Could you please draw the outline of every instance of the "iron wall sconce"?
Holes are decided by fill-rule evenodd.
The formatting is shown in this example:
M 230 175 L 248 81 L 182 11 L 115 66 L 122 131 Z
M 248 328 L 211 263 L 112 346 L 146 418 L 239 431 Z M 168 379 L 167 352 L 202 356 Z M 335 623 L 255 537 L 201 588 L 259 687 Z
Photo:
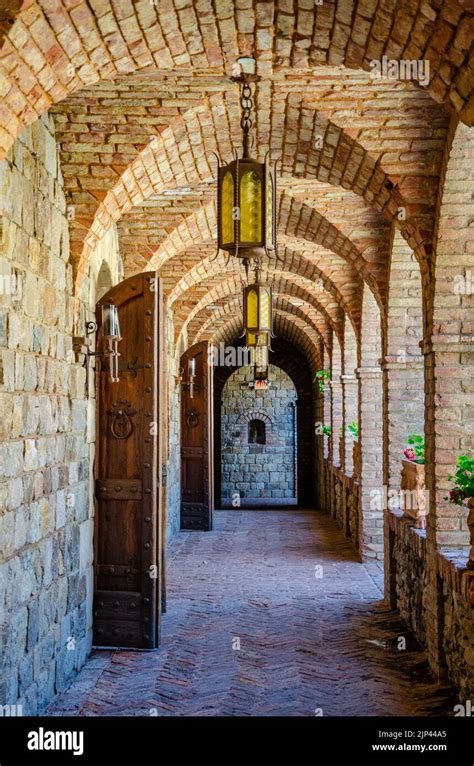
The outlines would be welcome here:
M 115 383 L 119 382 L 119 360 L 120 354 L 118 350 L 118 343 L 122 340 L 120 329 L 119 317 L 117 307 L 110 303 L 102 306 L 102 319 L 101 330 L 103 339 L 106 341 L 107 346 L 106 350 L 91 352 L 88 347 L 85 353 L 84 366 L 86 370 L 86 398 L 88 398 L 89 392 L 89 361 L 91 357 L 100 357 L 109 359 L 109 378 L 111 383 Z M 98 331 L 98 326 L 93 320 L 86 323 L 86 335 L 89 337 Z M 95 371 L 95 367 L 91 368 Z
M 199 391 L 202 390 L 202 385 L 196 382 L 196 357 L 193 357 L 188 360 L 187 376 L 187 380 L 184 380 L 184 369 L 180 367 L 180 373 L 176 380 L 177 385 L 181 386 L 182 390 L 189 390 L 189 398 L 193 400 L 195 391 Z

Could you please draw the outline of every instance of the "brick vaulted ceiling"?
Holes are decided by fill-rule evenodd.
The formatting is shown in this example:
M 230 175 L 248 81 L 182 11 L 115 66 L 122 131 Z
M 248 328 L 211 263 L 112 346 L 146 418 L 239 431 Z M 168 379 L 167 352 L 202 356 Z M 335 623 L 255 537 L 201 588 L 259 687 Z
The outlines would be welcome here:
M 342 341 L 345 314 L 358 331 L 363 283 L 367 282 L 383 312 L 386 302 L 390 232 L 394 219 L 419 259 L 424 281 L 430 279 L 430 255 L 441 164 L 449 122 L 456 113 L 468 126 L 474 122 L 474 20 L 471 1 L 413 0 L 279 0 L 275 2 L 188 0 L 88 0 L 24 0 L 7 30 L 0 53 L 0 146 L 5 152 L 24 126 L 50 108 L 54 118 L 67 199 L 76 210 L 71 226 L 72 257 L 78 285 L 93 247 L 110 225 L 116 222 L 127 275 L 152 267 L 160 271 L 175 317 L 176 339 L 186 327 L 190 339 L 236 334 L 242 276 L 237 265 L 215 256 L 215 151 L 226 161 L 241 149 L 239 92 L 229 75 L 238 56 L 254 55 L 262 79 L 257 88 L 254 155 L 279 158 L 279 259 L 267 271 L 276 295 L 277 325 L 301 345 L 301 338 L 311 339 L 316 360 L 323 345 L 330 349 L 332 333 Z M 426 89 L 413 82 L 371 79 L 370 62 L 382 57 L 429 60 L 430 76 Z

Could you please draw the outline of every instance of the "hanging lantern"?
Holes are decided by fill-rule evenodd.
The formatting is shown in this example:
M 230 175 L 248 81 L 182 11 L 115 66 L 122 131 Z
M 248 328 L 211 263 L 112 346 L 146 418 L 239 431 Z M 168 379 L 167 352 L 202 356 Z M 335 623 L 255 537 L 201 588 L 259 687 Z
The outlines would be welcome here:
M 254 380 L 266 380 L 268 376 L 268 361 L 273 333 L 272 302 L 272 291 L 270 286 L 265 284 L 260 281 L 259 269 L 256 269 L 256 282 L 244 287 L 243 303 L 244 307 L 244 331 L 246 346 L 252 351 L 252 363 L 254 367 Z
M 246 340 L 246 346 L 250 348 L 263 347 L 269 348 L 273 332 L 272 309 L 272 291 L 270 286 L 260 282 L 259 273 L 257 269 L 256 279 L 255 283 L 244 287 L 243 304 L 244 302 L 244 332 Z
M 269 354 L 269 350 L 268 346 L 258 346 L 253 349 L 254 381 L 267 381 L 268 377 Z
M 275 167 L 268 162 L 268 154 L 263 163 L 250 157 L 250 140 L 252 100 L 251 82 L 257 82 L 259 77 L 252 72 L 243 71 L 232 80 L 242 84 L 241 107 L 242 105 L 243 154 L 242 159 L 236 159 L 228 164 L 218 168 L 218 190 L 217 207 L 218 229 L 218 248 L 226 251 L 230 254 L 248 261 L 272 254 L 276 247 L 276 196 Z

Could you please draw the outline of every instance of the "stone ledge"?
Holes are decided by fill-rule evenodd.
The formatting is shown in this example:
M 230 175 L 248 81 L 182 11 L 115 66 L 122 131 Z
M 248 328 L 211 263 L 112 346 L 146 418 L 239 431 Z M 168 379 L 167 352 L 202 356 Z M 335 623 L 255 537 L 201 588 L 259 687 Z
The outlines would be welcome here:
M 413 525 L 415 520 L 406 518 L 403 514 L 402 510 L 388 510 L 387 515 L 389 527 L 419 558 L 424 558 L 426 554 L 426 530 L 420 529 L 416 529 Z
M 456 593 L 470 606 L 474 606 L 474 570 L 467 569 L 470 547 L 466 546 L 459 546 L 439 549 L 436 556 L 438 573 L 443 580 L 447 582 L 451 590 Z M 426 550 L 426 530 L 414 528 L 412 520 L 405 518 L 401 510 L 388 510 L 387 515 L 389 527 L 402 542 L 410 548 L 414 554 L 421 559 L 425 558 Z
M 470 546 L 460 546 L 458 547 L 442 548 L 437 553 L 437 560 L 438 572 L 442 579 L 448 582 L 452 590 L 461 596 L 461 597 L 469 606 L 474 606 L 474 571 L 467 569 L 467 563 L 469 559 Z

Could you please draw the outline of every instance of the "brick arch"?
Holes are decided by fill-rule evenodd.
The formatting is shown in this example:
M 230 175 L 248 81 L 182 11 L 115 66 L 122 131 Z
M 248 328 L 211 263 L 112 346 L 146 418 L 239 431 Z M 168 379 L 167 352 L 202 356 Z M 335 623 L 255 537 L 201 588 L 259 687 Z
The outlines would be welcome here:
M 281 174 L 288 177 L 298 175 L 307 178 L 313 177 L 352 191 L 361 196 L 368 205 L 374 207 L 390 224 L 396 218 L 400 209 L 405 210 L 405 219 L 399 222 L 401 232 L 416 254 L 428 279 L 429 269 L 426 261 L 431 251 L 427 243 L 432 233 L 420 230 L 417 219 L 419 205 L 414 200 L 411 204 L 406 198 L 399 187 L 382 168 L 377 159 L 346 131 L 310 106 L 305 105 L 304 96 L 290 96 L 288 100 L 291 107 L 300 117 L 293 125 L 297 136 L 287 134 L 288 147 L 284 142 L 282 149 Z M 317 139 L 322 137 L 322 147 L 317 149 Z
M 321 268 L 313 263 L 310 259 L 292 250 L 285 250 L 285 255 L 282 260 L 273 259 L 266 269 L 262 269 L 262 278 L 271 279 L 291 276 L 292 281 L 308 289 L 320 303 L 324 307 L 332 305 L 334 301 L 349 315 L 356 328 L 357 323 L 359 307 L 350 305 L 351 294 L 345 291 L 346 295 L 342 294 L 339 288 Z M 171 305 L 189 295 L 193 289 L 208 281 L 212 282 L 220 278 L 225 273 L 234 275 L 234 280 L 244 275 L 240 268 L 240 263 L 232 258 L 228 265 L 226 256 L 221 254 L 216 258 L 215 256 L 204 258 L 189 270 L 184 270 L 184 275 L 176 283 L 173 289 L 168 296 Z M 359 299 L 359 294 L 355 293 L 354 300 Z M 350 274 L 344 277 L 350 282 Z M 161 272 L 161 276 L 166 278 L 166 273 Z
M 380 290 L 376 278 L 370 270 L 370 266 L 352 241 L 313 207 L 291 196 L 290 192 L 286 191 L 280 195 L 278 211 L 278 233 L 292 237 L 297 241 L 316 243 L 340 256 L 363 279 L 367 280 L 375 293 L 380 299 Z M 217 234 L 216 201 L 211 201 L 192 214 L 176 228 L 158 248 L 150 261 L 148 268 L 152 270 L 161 270 L 165 264 L 176 256 L 182 255 L 191 245 L 211 243 L 215 243 Z M 321 272 L 320 277 L 331 286 L 331 279 Z M 382 266 L 379 274 L 385 276 Z
M 434 1 L 425 3 L 426 16 L 419 14 L 419 4 L 413 0 L 398 10 L 395 3 L 390 12 L 385 5 L 374 9 L 361 0 L 348 12 L 335 7 L 334 0 L 327 0 L 321 9 L 316 5 L 301 23 L 291 8 L 283 10 L 269 5 L 258 24 L 252 9 L 236 9 L 229 15 L 228 6 L 197 15 L 192 5 L 186 7 L 186 17 L 170 4 L 162 6 L 141 0 L 114 11 L 113 3 L 104 1 L 95 16 L 86 2 L 75 4 L 57 3 L 52 7 L 44 0 L 30 3 L 20 12 L 3 45 L 3 76 L 16 91 L 16 98 L 6 99 L 6 114 L 0 138 L 0 148 L 6 151 L 20 132 L 46 110 L 83 86 L 150 67 L 166 70 L 208 67 L 221 73 L 231 74 L 232 63 L 243 53 L 256 55 L 260 73 L 267 76 L 280 67 L 313 68 L 323 63 L 370 70 L 370 60 L 383 54 L 397 58 L 429 58 L 433 73 L 427 89 L 436 102 L 442 102 L 449 111 L 457 111 L 468 125 L 473 123 L 472 98 L 466 86 L 470 40 L 470 14 L 455 0 L 439 4 Z M 239 35 L 240 15 L 250 16 L 256 31 L 247 35 Z M 315 46 L 313 30 L 325 30 Z M 262 23 L 267 35 L 259 37 L 257 31 Z M 416 29 L 416 43 L 410 39 L 411 29 Z M 456 65 L 451 54 L 451 46 L 455 51 Z M 353 36 L 354 24 L 358 35 Z
M 229 317 L 242 316 L 242 295 L 228 297 L 225 303 L 221 305 L 219 311 L 213 311 L 209 317 L 209 309 L 205 314 L 205 309 L 198 313 L 188 325 L 188 343 L 192 345 L 212 333 L 213 324 Z M 293 305 L 281 295 L 277 295 L 274 299 L 274 304 L 277 309 L 281 309 L 287 313 L 291 313 L 304 321 L 319 334 L 323 343 L 330 349 L 331 343 L 331 332 L 324 322 L 314 316 L 315 309 L 307 304 L 302 308 Z
M 217 285 L 206 291 L 201 300 L 196 300 L 194 306 L 190 311 L 190 297 L 181 300 L 179 306 L 175 303 L 173 308 L 175 320 L 175 342 L 177 342 L 194 317 L 208 304 L 214 303 L 218 300 L 230 296 L 241 294 L 242 288 L 241 281 L 235 278 L 225 279 Z M 305 301 L 321 313 L 328 325 L 337 332 L 337 326 L 334 320 L 323 306 L 319 303 L 311 292 L 297 284 L 288 280 L 283 280 L 279 283 L 271 281 L 275 292 L 279 291 Z
M 311 333 L 306 324 L 289 313 L 276 310 L 274 320 L 274 326 L 277 337 L 281 337 L 295 345 L 307 358 L 313 374 L 321 367 L 323 345 L 320 338 L 315 332 Z M 229 319 L 223 326 L 210 335 L 207 339 L 214 343 L 222 341 L 230 343 L 234 342 L 241 335 L 241 327 L 238 319 L 234 317 Z
M 219 95 L 210 99 L 208 104 L 202 103 L 180 115 L 158 135 L 153 136 L 145 148 L 140 151 L 115 184 L 97 205 L 86 205 L 84 210 L 79 209 L 76 222 L 73 227 L 72 260 L 79 278 L 79 282 L 93 248 L 113 223 L 117 222 L 126 211 L 153 195 L 181 185 L 193 185 L 213 177 L 215 170 L 211 167 L 213 150 L 233 151 L 233 142 L 226 122 L 217 130 L 215 121 L 223 110 L 223 101 Z M 206 152 L 192 141 L 192 135 L 203 133 L 207 136 Z
M 251 420 L 256 419 L 262 420 L 267 425 L 271 426 L 273 423 L 272 419 L 263 411 L 259 410 L 255 410 L 246 414 L 244 413 L 239 416 L 235 419 L 235 424 L 243 425 L 248 424 Z
M 111 224 L 119 219 L 124 213 L 154 194 L 184 183 L 192 187 L 203 181 L 214 178 L 215 172 L 210 166 L 211 153 L 216 150 L 231 156 L 239 141 L 237 134 L 233 143 L 224 100 L 219 94 L 209 99 L 209 104 L 201 104 L 177 118 L 174 124 L 152 139 L 127 168 L 113 188 L 108 191 L 98 207 L 92 220 L 84 221 L 84 232 L 90 223 L 79 260 L 78 273 L 83 270 L 91 249 Z M 303 117 L 297 126 L 296 147 L 291 142 L 291 153 L 283 142 L 282 174 L 287 177 L 303 177 L 319 179 L 352 191 L 391 222 L 401 207 L 408 211 L 408 217 L 400 226 L 402 233 L 417 254 L 423 266 L 426 253 L 423 233 L 419 231 L 412 209 L 401 193 L 367 150 L 344 131 L 326 118 L 310 109 L 305 121 L 311 123 L 313 133 L 320 129 L 320 121 L 324 119 L 324 131 L 335 138 L 328 139 L 321 150 L 315 153 L 307 141 L 308 126 L 303 124 Z M 340 256 L 353 263 L 362 278 L 368 280 L 382 310 L 382 297 L 375 273 L 369 268 L 354 244 L 329 222 L 324 222 L 316 211 L 308 221 L 310 207 L 295 200 L 292 205 L 300 208 L 297 218 L 316 239 L 320 236 L 328 242 L 328 250 L 335 244 L 340 248 Z M 164 248 L 150 266 L 157 267 L 168 253 Z M 175 237 L 178 242 L 190 236 L 189 226 Z M 224 140 L 217 142 L 214 137 L 222 134 L 221 119 L 225 120 Z M 291 125 L 292 106 L 289 101 L 285 117 Z M 200 220 L 208 237 L 208 222 L 203 215 Z M 298 170 L 300 155 L 305 156 L 306 162 L 302 170 Z M 304 103 L 300 100 L 299 107 L 304 114 Z M 291 214 L 288 225 L 297 219 Z M 165 157 L 165 168 L 159 167 Z M 297 230 L 295 236 L 306 236 Z M 281 146 L 271 147 L 279 151 Z
M 226 107 L 229 101 L 217 95 L 176 118 L 175 122 L 153 138 L 126 169 L 114 187 L 107 192 L 95 210 L 94 216 L 78 220 L 75 230 L 81 232 L 79 242 L 83 240 L 83 249 L 78 257 L 74 246 L 75 258 L 80 257 L 77 269 L 79 279 L 92 249 L 110 225 L 131 209 L 153 195 L 181 184 L 193 187 L 214 177 L 209 161 L 214 150 L 230 155 L 239 143 L 238 135 L 233 136 Z M 296 105 L 301 110 L 301 119 L 296 128 L 296 148 L 292 141 L 289 149 L 283 141 L 282 174 L 286 177 L 303 177 L 319 179 L 352 191 L 390 222 L 402 207 L 408 216 L 400 225 L 401 232 L 416 253 L 424 275 L 428 278 L 427 258 L 429 233 L 419 229 L 416 218 L 417 205 L 408 203 L 402 193 L 367 150 L 343 129 L 313 110 L 305 107 L 301 98 Z M 286 215 L 284 202 L 281 210 L 286 216 L 288 234 L 319 241 L 346 260 L 371 287 L 382 312 L 385 289 L 383 282 L 385 271 L 381 266 L 368 263 L 352 242 L 314 209 L 294 199 L 291 203 L 293 211 Z M 199 220 L 203 233 L 192 223 L 177 234 L 169 245 L 164 247 L 152 264 L 155 268 L 176 247 L 176 243 L 193 237 L 189 227 L 199 239 L 202 235 L 212 237 L 215 220 L 213 228 L 204 214 Z M 324 129 L 325 141 L 322 149 L 316 152 L 307 141 L 310 128 L 314 132 Z M 289 99 L 284 117 L 291 123 L 292 103 Z M 301 164 L 300 156 L 305 156 L 305 163 Z

